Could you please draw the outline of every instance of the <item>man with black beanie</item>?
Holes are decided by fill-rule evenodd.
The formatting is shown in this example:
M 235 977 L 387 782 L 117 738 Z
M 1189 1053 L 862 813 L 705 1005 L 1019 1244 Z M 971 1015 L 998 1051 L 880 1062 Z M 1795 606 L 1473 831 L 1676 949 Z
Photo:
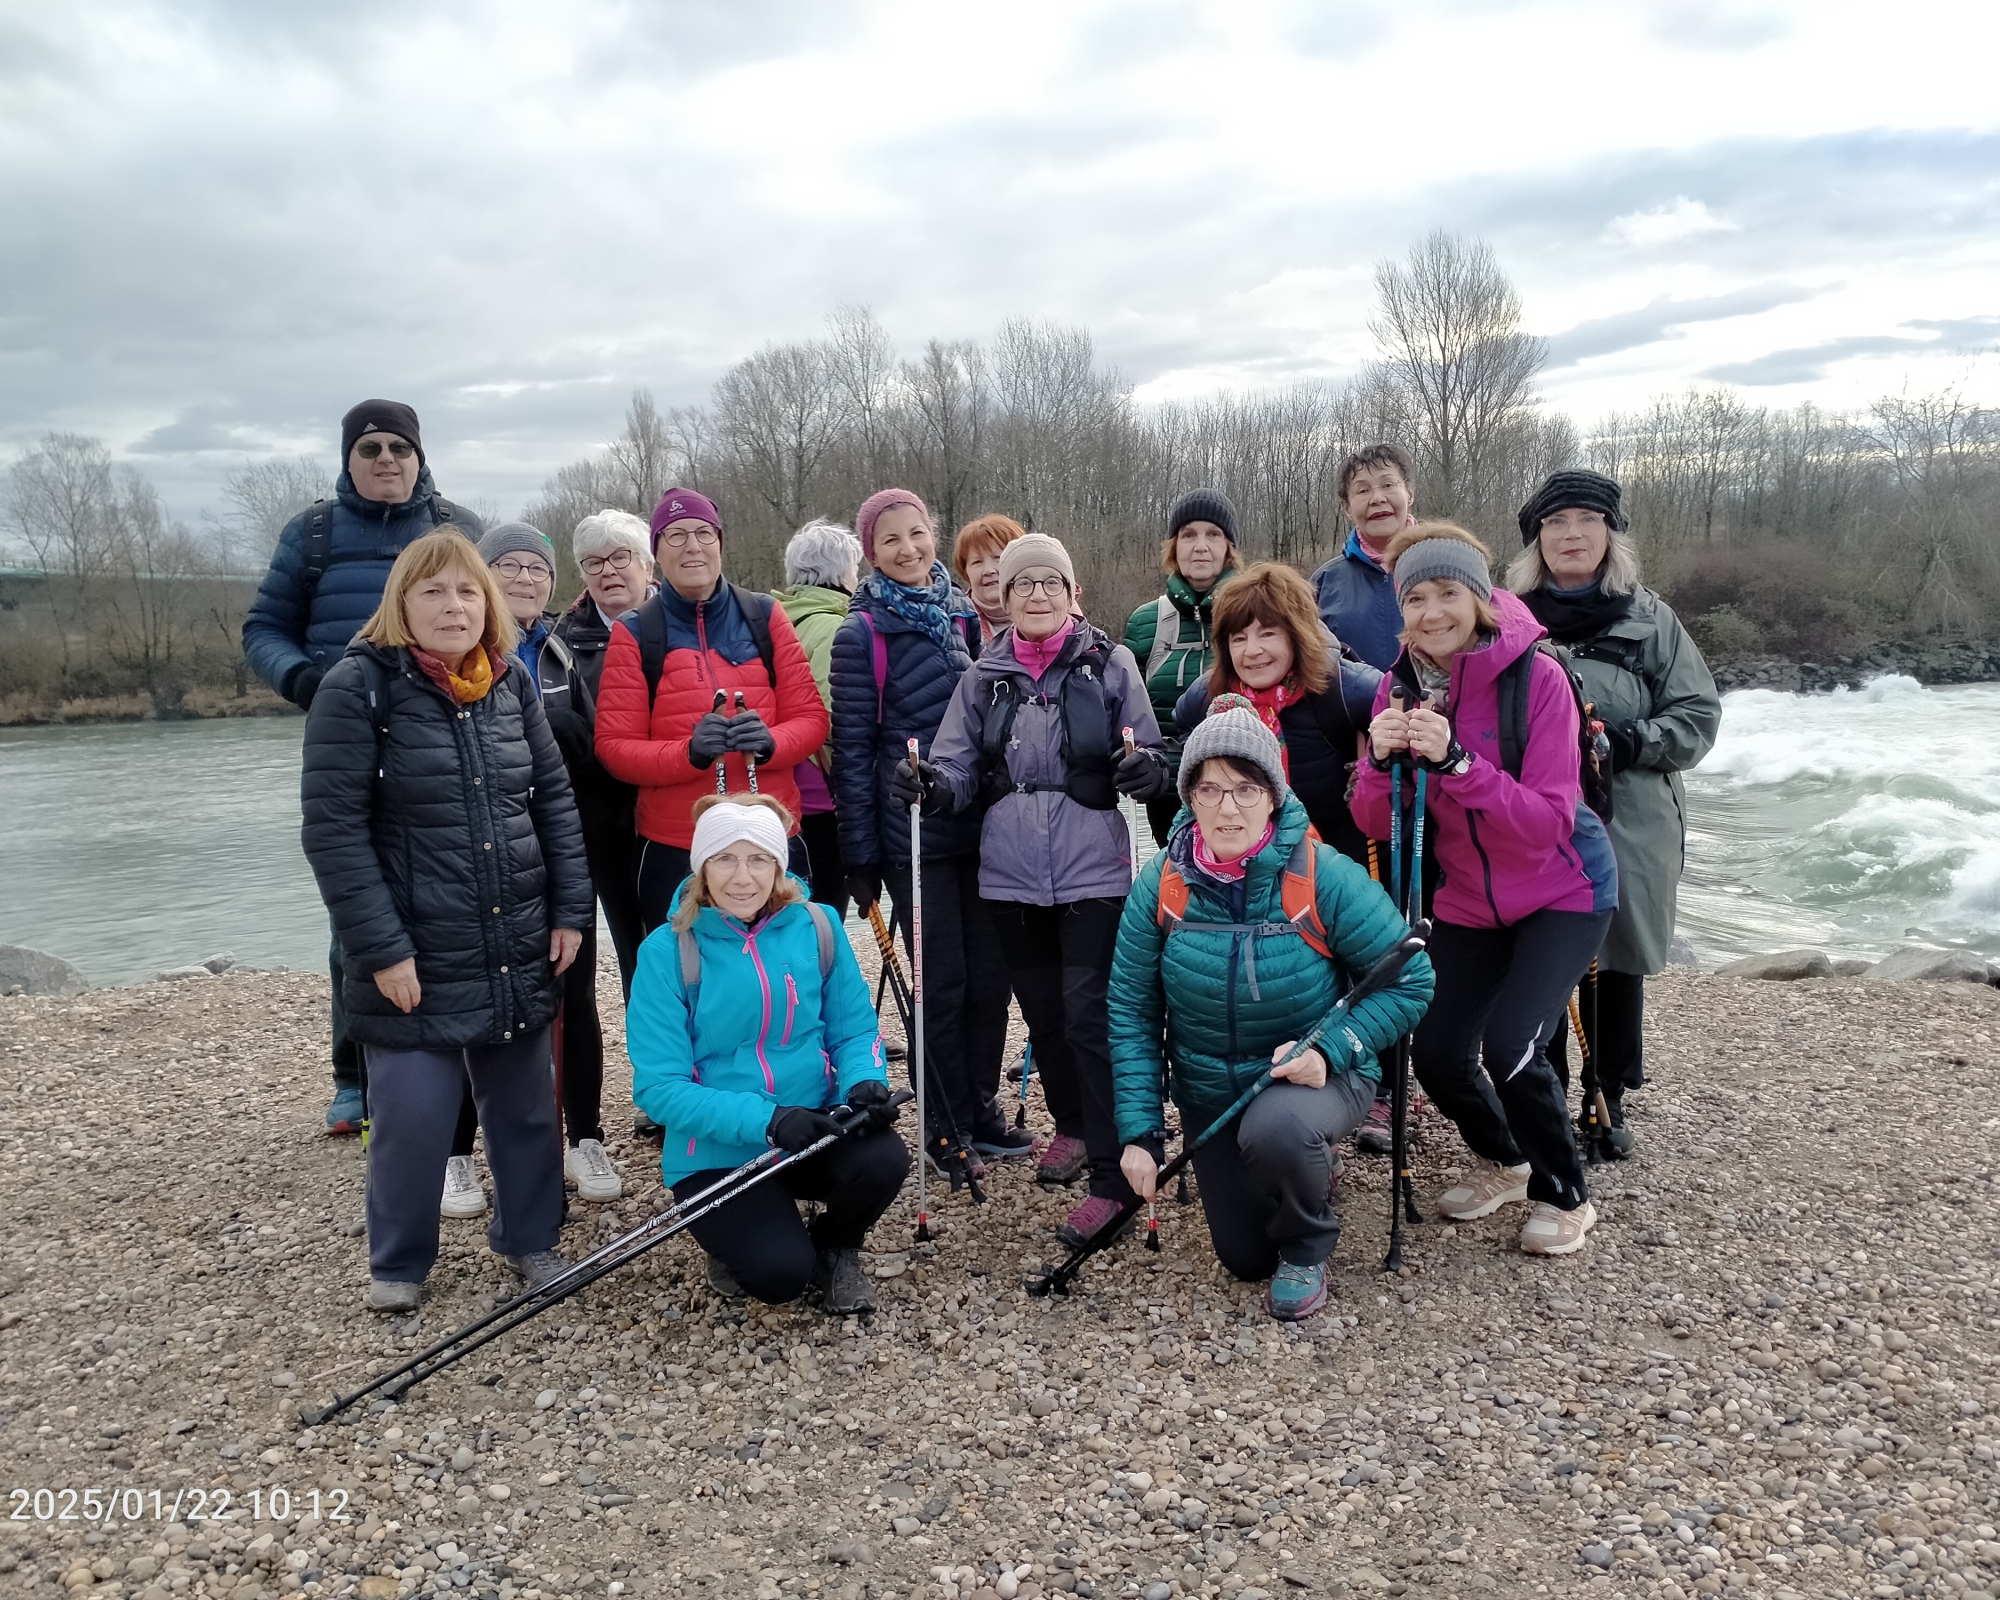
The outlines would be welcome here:
M 323 678 L 379 604 L 390 568 L 404 547 L 439 524 L 452 523 L 476 541 L 483 531 L 477 516 L 437 494 L 426 464 L 416 412 L 404 403 L 371 398 L 350 409 L 340 424 L 343 467 L 332 496 L 300 512 L 283 530 L 255 599 L 246 613 L 242 636 L 245 658 L 263 682 L 304 711 Z M 337 942 L 330 955 L 333 980 L 332 1047 L 335 1095 L 325 1120 L 331 1134 L 359 1133 L 364 1113 L 362 1054 L 349 1038 L 340 999 L 341 963 Z

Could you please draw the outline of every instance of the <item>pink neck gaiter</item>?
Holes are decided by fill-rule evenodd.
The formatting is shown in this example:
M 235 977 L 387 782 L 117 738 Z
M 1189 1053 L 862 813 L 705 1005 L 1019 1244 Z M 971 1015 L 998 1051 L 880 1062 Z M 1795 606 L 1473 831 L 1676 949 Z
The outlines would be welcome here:
M 1267 825 L 1261 836 L 1243 855 L 1232 861 L 1221 861 L 1210 852 L 1200 827 L 1194 829 L 1193 851 L 1196 864 L 1204 873 L 1220 882 L 1233 883 L 1241 881 L 1246 875 L 1248 861 L 1269 844 L 1275 833 L 1275 816 Z
M 1073 631 L 1075 624 L 1073 617 L 1067 619 L 1055 633 L 1042 640 L 1027 640 L 1015 629 L 1012 640 L 1013 649 L 1017 660 L 1038 680 L 1044 675 Z

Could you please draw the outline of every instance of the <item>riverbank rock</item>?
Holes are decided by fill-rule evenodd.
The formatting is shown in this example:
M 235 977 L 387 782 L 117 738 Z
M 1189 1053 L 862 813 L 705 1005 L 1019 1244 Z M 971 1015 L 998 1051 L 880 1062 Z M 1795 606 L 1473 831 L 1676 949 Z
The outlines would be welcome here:
M 1876 963 L 1865 958 L 1851 957 L 1835 959 L 1832 963 L 1834 976 L 1852 978 L 1865 975 Z
M 1833 965 L 1825 953 L 1817 950 L 1799 949 L 1765 955 L 1746 957 L 1719 968 L 1716 976 L 1746 978 L 1774 981 L 1792 981 L 1833 976 Z
M 1971 951 L 1913 945 L 1902 947 L 1867 970 L 1863 976 L 1869 981 L 1897 981 L 1920 980 L 1989 983 L 1994 982 L 1992 965 Z
M 1667 964 L 1672 967 L 1698 969 L 1700 965 L 1699 955 L 1690 941 L 1684 936 L 1676 934 L 1671 940 L 1667 956 Z
M 0 994 L 66 997 L 81 993 L 90 986 L 81 970 L 66 960 L 33 948 L 15 945 L 0 945 Z

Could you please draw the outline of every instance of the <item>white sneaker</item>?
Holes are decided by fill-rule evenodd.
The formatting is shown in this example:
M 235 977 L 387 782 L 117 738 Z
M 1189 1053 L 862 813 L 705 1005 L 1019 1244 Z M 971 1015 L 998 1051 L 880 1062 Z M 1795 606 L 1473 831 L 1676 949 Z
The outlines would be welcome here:
M 1582 1250 L 1587 1235 L 1597 1220 L 1594 1205 L 1586 1200 L 1582 1206 L 1570 1211 L 1564 1211 L 1546 1202 L 1535 1203 L 1520 1236 L 1520 1249 L 1526 1253 L 1553 1256 L 1567 1255 Z
M 564 1174 L 575 1183 L 579 1198 L 596 1203 L 612 1202 L 622 1197 L 623 1189 L 622 1181 L 600 1142 L 593 1139 L 584 1139 L 566 1151 Z
M 1514 1167 L 1504 1167 L 1479 1159 L 1465 1177 L 1437 1197 L 1435 1207 L 1443 1215 L 1455 1221 L 1471 1221 L 1486 1217 L 1504 1205 L 1520 1202 L 1527 1198 L 1530 1166 L 1524 1163 Z
M 488 1209 L 488 1200 L 470 1156 L 453 1156 L 448 1160 L 440 1212 L 442 1217 L 460 1219 L 477 1217 Z

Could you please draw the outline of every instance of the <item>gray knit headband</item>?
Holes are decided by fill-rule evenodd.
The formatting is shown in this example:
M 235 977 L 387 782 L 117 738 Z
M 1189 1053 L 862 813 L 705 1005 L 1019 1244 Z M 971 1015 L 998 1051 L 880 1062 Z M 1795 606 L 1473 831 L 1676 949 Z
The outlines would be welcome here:
M 1449 579 L 1459 583 L 1486 601 L 1491 599 L 1491 580 L 1486 560 L 1476 548 L 1457 539 L 1430 537 L 1409 546 L 1396 560 L 1393 576 L 1399 603 L 1419 583 L 1436 579 Z

